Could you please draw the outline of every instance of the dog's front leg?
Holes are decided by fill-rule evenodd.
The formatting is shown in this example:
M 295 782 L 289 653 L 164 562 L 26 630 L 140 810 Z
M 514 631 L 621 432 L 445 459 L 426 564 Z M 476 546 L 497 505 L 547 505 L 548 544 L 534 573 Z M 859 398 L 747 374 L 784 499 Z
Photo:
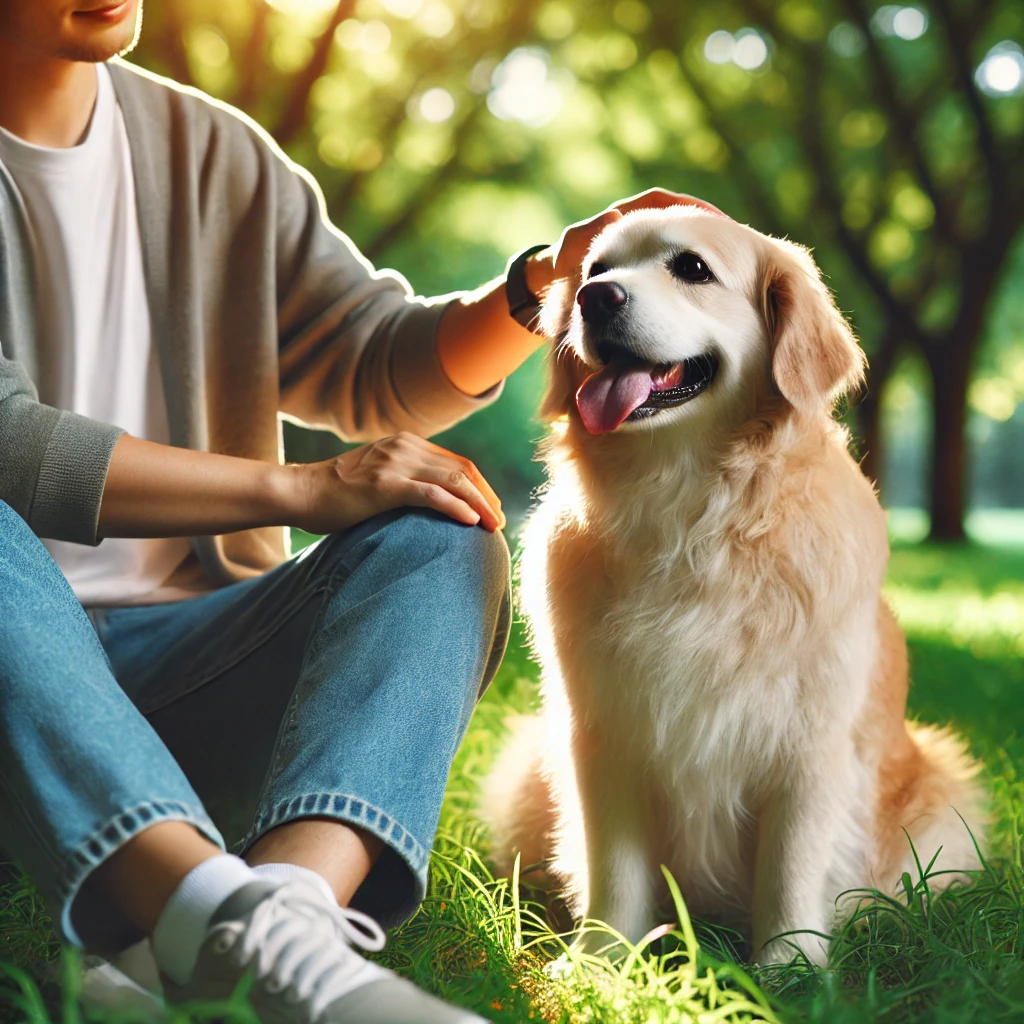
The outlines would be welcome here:
M 829 881 L 839 864 L 844 830 L 849 826 L 857 798 L 856 761 L 849 737 L 832 736 L 832 745 L 818 745 L 817 756 L 803 756 L 792 765 L 779 791 L 770 798 L 759 819 L 754 894 L 753 937 L 756 962 L 783 964 L 801 952 L 812 962 L 823 965 L 827 959 L 828 935 L 833 924 L 835 892 L 829 892 Z
M 656 923 L 656 900 L 651 868 L 650 836 L 651 824 L 643 782 L 620 758 L 597 742 L 592 735 L 577 745 L 578 784 L 587 846 L 588 886 L 585 916 L 609 925 L 632 942 L 639 941 Z M 609 935 L 600 931 L 585 933 L 579 940 L 584 949 L 595 952 L 608 945 Z

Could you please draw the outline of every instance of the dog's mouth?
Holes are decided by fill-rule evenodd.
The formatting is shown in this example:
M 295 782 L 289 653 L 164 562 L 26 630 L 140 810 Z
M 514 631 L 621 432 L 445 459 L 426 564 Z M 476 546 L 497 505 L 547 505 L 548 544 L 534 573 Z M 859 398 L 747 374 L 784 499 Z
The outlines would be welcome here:
M 576 403 L 582 422 L 589 433 L 597 435 L 614 431 L 624 422 L 635 422 L 655 416 L 662 411 L 682 405 L 708 388 L 717 373 L 718 361 L 714 355 L 707 353 L 673 364 L 655 364 L 629 359 L 617 359 L 585 379 L 576 394 Z

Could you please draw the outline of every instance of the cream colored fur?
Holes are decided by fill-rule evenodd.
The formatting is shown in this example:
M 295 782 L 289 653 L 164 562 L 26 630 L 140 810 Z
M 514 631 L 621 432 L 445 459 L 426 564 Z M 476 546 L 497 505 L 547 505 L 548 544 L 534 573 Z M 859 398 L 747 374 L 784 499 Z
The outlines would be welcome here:
M 632 214 L 603 232 L 590 252 L 629 293 L 629 344 L 649 362 L 673 362 L 714 350 L 721 367 L 711 387 L 687 404 L 597 437 L 585 432 L 572 400 L 579 383 L 600 364 L 573 298 L 578 280 L 550 296 L 544 316 L 555 345 L 544 412 L 555 421 L 543 449 L 549 482 L 525 529 L 519 597 L 542 670 L 543 710 L 538 718 L 517 721 L 510 746 L 486 786 L 484 807 L 503 866 L 521 848 L 525 865 L 550 857 L 549 873 L 566 888 L 575 914 L 602 919 L 634 941 L 671 916 L 659 865 L 672 871 L 693 913 L 743 929 L 761 962 L 789 960 L 797 949 L 821 963 L 841 892 L 871 886 L 894 892 L 904 869 L 917 876 L 905 828 L 926 865 L 941 847 L 938 870 L 977 869 L 979 860 L 960 813 L 981 842 L 985 824 L 975 765 L 947 731 L 904 723 L 907 679 L 904 640 L 880 595 L 888 554 L 884 516 L 871 485 L 848 453 L 848 434 L 832 417 L 834 400 L 860 383 L 864 358 L 806 251 L 720 217 L 679 209 Z M 665 270 L 666 254 L 686 249 L 702 254 L 717 277 L 712 285 L 682 285 Z

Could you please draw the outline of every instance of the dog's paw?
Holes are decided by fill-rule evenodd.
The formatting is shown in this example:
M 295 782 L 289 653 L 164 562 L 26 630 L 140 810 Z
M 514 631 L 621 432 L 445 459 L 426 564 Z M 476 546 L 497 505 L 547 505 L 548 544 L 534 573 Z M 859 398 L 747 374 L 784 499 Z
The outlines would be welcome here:
M 828 943 L 826 939 L 816 933 L 795 931 L 772 939 L 763 945 L 753 958 L 758 965 L 767 966 L 788 964 L 796 959 L 805 959 L 816 966 L 823 967 L 827 963 Z
M 571 945 L 572 954 L 597 957 L 613 962 L 620 961 L 628 955 L 629 949 L 617 933 L 596 923 L 587 922 L 576 935 Z

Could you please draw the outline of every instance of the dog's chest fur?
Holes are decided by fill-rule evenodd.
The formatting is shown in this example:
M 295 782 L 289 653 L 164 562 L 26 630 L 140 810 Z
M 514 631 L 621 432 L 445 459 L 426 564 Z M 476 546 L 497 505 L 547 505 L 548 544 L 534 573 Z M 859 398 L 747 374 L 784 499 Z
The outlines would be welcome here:
M 868 686 L 849 687 L 854 662 L 871 662 L 836 632 L 837 606 L 844 605 L 851 637 L 867 635 L 879 581 L 866 576 L 846 542 L 801 515 L 793 495 L 778 495 L 760 515 L 789 537 L 744 538 L 742 523 L 730 523 L 731 510 L 743 505 L 725 484 L 687 491 L 683 480 L 675 493 L 690 496 L 666 507 L 645 496 L 644 508 L 663 511 L 646 515 L 631 509 L 626 486 L 614 491 L 625 496 L 619 508 L 606 508 L 603 521 L 579 512 L 579 479 L 567 471 L 557 475 L 527 530 L 521 594 L 545 667 L 549 702 L 567 703 L 576 731 L 584 731 L 621 764 L 623 785 L 635 800 L 648 802 L 647 820 L 657 822 L 659 834 L 650 837 L 656 857 L 690 879 L 705 878 L 708 892 L 732 885 L 739 903 L 746 905 L 757 811 L 770 790 L 783 784 L 790 751 L 805 748 L 828 716 L 852 717 Z M 857 488 L 853 495 L 829 494 L 829 503 L 853 498 L 853 508 L 869 506 L 872 495 Z M 809 601 L 808 574 L 816 574 L 817 601 Z M 806 563 L 779 553 L 806 552 Z M 823 589 L 834 595 L 835 604 L 819 600 Z M 809 495 L 805 507 L 814 509 L 821 496 Z M 701 892 L 685 894 L 699 909 Z
M 763 777 L 763 770 L 783 753 L 799 705 L 798 650 L 777 640 L 791 635 L 799 611 L 773 593 L 771 583 L 742 585 L 724 564 L 721 572 L 697 577 L 681 550 L 676 558 L 652 559 L 642 543 L 613 548 L 571 529 L 551 535 L 549 548 L 550 612 L 558 628 L 557 642 L 567 695 L 582 725 L 612 737 L 621 735 L 628 723 L 630 749 L 648 759 L 647 771 L 656 766 L 660 784 L 681 794 L 705 788 L 711 778 L 731 801 Z

